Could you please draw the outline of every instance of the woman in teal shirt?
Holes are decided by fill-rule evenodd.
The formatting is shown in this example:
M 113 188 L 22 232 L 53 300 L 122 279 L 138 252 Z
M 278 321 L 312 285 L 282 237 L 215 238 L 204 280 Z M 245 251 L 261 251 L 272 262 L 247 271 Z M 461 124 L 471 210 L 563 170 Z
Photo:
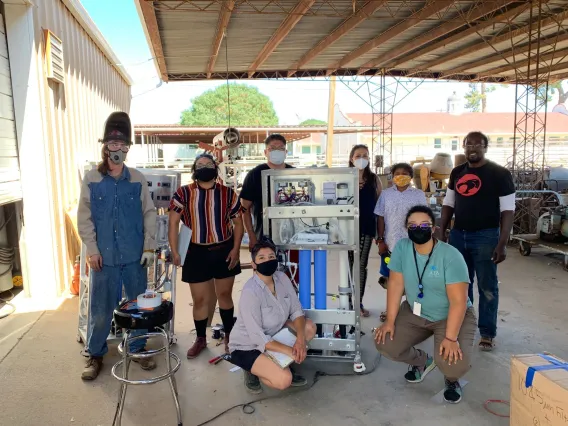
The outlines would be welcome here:
M 458 380 L 470 370 L 471 354 L 477 322 L 474 311 L 468 297 L 469 274 L 465 261 L 457 249 L 433 238 L 435 218 L 432 210 L 425 206 L 415 206 L 409 210 L 406 219 L 409 238 L 398 241 L 391 256 L 389 285 L 387 291 L 387 321 L 375 331 L 376 349 L 390 359 L 410 365 L 404 379 L 411 383 L 421 383 L 427 374 L 438 366 L 445 377 L 444 401 L 457 404 L 462 398 L 462 390 Z M 434 335 L 434 357 L 414 347 Z M 400 304 L 405 290 L 407 299 Z

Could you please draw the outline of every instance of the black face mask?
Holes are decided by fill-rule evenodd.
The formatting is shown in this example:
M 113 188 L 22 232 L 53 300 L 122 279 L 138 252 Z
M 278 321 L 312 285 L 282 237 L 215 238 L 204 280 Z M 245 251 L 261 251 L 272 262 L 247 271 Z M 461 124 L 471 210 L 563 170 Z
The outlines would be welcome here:
M 217 170 L 214 168 L 205 167 L 207 168 L 203 168 L 195 170 L 195 176 L 197 180 L 204 182 L 208 182 L 213 180 L 217 178 L 218 174 Z
M 273 259 L 263 263 L 257 264 L 257 272 L 265 276 L 272 276 L 276 271 L 278 267 L 278 261 L 277 259 Z
M 420 245 L 424 244 L 428 242 L 432 239 L 432 227 L 424 228 L 417 227 L 417 228 L 413 230 L 409 229 L 408 232 L 409 239 L 415 243 Z

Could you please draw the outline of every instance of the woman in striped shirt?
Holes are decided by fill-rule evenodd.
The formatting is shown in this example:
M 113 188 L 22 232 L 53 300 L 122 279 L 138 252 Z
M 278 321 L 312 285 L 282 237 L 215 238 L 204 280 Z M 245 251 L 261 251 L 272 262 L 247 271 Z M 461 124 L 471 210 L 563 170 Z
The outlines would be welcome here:
M 192 168 L 193 183 L 180 187 L 171 200 L 169 218 L 169 240 L 175 266 L 182 264 L 178 250 L 178 233 L 180 220 L 192 230 L 191 241 L 182 269 L 182 281 L 189 283 L 193 301 L 193 314 L 197 338 L 193 345 L 187 352 L 187 359 L 194 359 L 206 348 L 206 329 L 208 321 L 208 313 L 210 286 L 214 286 L 218 301 L 220 314 L 225 331 L 225 349 L 228 354 L 228 338 L 233 325 L 234 306 L 232 298 L 232 292 L 235 276 L 241 273 L 239 259 L 241 242 L 244 230 L 241 215 L 241 206 L 237 194 L 230 188 L 218 182 L 218 167 L 211 155 L 203 154 L 197 157 Z

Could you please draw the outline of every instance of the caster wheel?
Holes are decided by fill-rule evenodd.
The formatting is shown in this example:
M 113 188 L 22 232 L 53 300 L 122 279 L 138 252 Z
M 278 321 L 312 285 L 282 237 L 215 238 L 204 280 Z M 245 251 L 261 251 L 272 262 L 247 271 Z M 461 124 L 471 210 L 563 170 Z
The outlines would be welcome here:
M 355 363 L 354 366 L 354 372 L 357 373 L 362 373 L 366 371 L 366 367 L 365 367 L 364 363 L 360 362 L 361 363 Z
M 175 336 L 171 338 L 170 341 L 170 346 L 176 345 L 177 343 L 177 336 L 176 338 Z
M 522 256 L 529 256 L 531 253 L 531 245 L 527 243 L 523 242 L 521 242 L 519 246 L 519 251 Z
M 79 335 L 77 335 L 76 338 L 77 343 L 81 344 L 85 343 L 84 342 L 81 336 Z

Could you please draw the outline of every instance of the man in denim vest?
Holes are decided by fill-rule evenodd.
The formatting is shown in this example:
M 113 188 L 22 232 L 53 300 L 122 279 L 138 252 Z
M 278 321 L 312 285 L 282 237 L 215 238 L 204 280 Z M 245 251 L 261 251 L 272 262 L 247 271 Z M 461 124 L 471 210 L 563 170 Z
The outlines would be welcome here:
M 102 366 L 102 359 L 108 350 L 106 339 L 110 331 L 113 312 L 121 299 L 123 285 L 128 299 L 134 299 L 147 289 L 147 269 L 152 260 L 155 247 L 156 211 L 149 192 L 146 180 L 141 173 L 123 165 L 131 143 L 132 130 L 128 113 L 116 112 L 111 114 L 107 120 L 102 141 L 102 160 L 97 169 L 86 173 L 82 185 L 78 211 L 78 228 L 81 238 L 87 249 L 88 262 L 92 274 L 90 287 L 89 326 L 87 332 L 87 350 L 90 356 L 82 375 L 82 380 L 94 380 L 98 375 Z M 154 369 L 157 365 L 151 357 L 137 360 L 145 371 Z M 139 340 L 130 345 L 130 350 L 136 352 L 144 349 L 145 341 Z

